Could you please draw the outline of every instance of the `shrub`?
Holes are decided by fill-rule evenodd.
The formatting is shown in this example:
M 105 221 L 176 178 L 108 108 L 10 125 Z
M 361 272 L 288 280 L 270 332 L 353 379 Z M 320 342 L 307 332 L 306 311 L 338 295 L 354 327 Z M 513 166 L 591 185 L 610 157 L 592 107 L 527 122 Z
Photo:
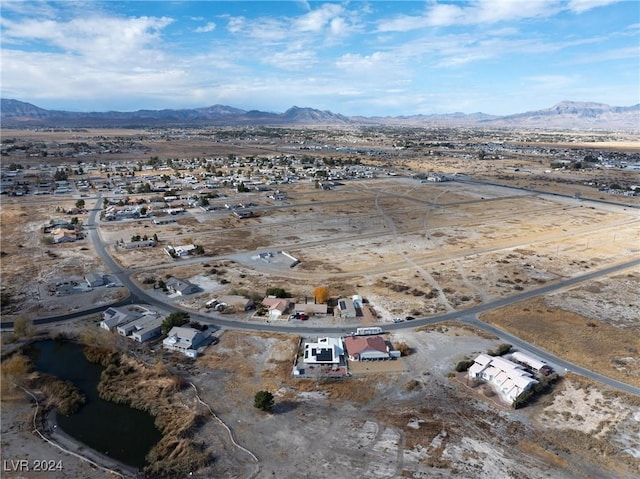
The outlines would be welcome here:
M 506 354 L 511 350 L 512 346 L 512 345 L 507 343 L 503 343 L 498 346 L 495 350 L 489 350 L 487 354 L 491 356 L 502 356 Z
M 282 288 L 268 288 L 266 291 L 266 296 L 274 296 L 277 298 L 288 298 L 292 296 L 284 289 Z
M 271 392 L 265 390 L 261 390 L 256 393 L 254 399 L 254 407 L 267 412 L 272 410 L 274 405 L 274 398 Z
M 462 360 L 457 363 L 455 369 L 457 372 L 461 372 L 468 371 L 469 368 L 474 364 L 474 360 Z

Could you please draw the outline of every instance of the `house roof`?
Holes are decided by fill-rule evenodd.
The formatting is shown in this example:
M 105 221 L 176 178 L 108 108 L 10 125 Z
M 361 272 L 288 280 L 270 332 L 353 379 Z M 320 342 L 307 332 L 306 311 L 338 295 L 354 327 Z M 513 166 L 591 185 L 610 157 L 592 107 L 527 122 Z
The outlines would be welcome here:
M 175 277 L 170 277 L 166 282 L 166 286 L 174 289 L 179 292 L 183 292 L 195 286 L 195 285 L 191 283 L 187 280 L 180 279 Z
M 327 314 L 328 310 L 328 304 L 304 303 L 296 303 L 294 307 L 294 311 L 300 311 L 306 313 L 312 313 Z
M 329 363 L 336 364 L 340 362 L 340 356 L 344 354 L 341 338 L 323 337 L 325 338 L 319 338 L 317 342 L 313 343 L 305 343 L 304 356 L 303 361 L 306 363 Z
M 520 365 L 499 356 L 494 357 L 484 354 L 480 354 L 475 360 L 474 364 L 469 368 L 468 373 L 471 376 L 482 376 L 490 378 L 492 382 L 500 388 L 501 392 L 514 401 L 520 393 L 525 390 L 532 384 L 538 382 Z
M 524 353 L 520 352 L 514 352 L 511 356 L 514 360 L 527 365 L 536 370 L 540 370 L 542 368 L 546 365 L 544 362 L 530 356 Z
M 142 313 L 136 310 L 125 307 L 110 307 L 103 312 L 103 325 L 111 329 L 115 327 L 129 322 L 142 317 Z
M 367 351 L 377 351 L 383 353 L 388 353 L 386 342 L 381 336 L 350 336 L 345 338 L 345 347 L 350 356 L 355 356 Z
M 193 341 L 193 339 L 197 337 L 198 334 L 201 334 L 201 331 L 188 327 L 181 327 L 175 326 L 168 332 L 168 337 L 174 337 L 178 338 L 182 340 L 188 340 Z
M 269 310 L 273 310 L 275 309 L 281 311 L 279 312 L 283 312 L 288 308 L 289 304 L 289 300 L 282 298 L 275 298 L 267 297 L 262 300 L 262 304 L 268 307 Z

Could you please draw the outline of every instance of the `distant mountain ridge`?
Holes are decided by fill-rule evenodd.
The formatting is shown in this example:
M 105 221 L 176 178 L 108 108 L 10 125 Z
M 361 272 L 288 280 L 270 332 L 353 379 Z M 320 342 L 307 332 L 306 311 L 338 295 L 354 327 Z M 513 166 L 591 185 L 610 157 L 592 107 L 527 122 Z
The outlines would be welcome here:
M 292 107 L 282 113 L 274 113 L 255 110 L 248 111 L 224 105 L 217 105 L 193 109 L 138 110 L 131 112 L 108 111 L 104 112 L 75 112 L 43 109 L 32 104 L 13 99 L 2 99 L 0 117 L 1 127 L 141 127 L 188 126 L 297 125 L 335 126 L 356 125 L 425 126 L 512 127 L 550 129 L 595 129 L 640 131 L 640 104 L 628 107 L 612 106 L 600 103 L 563 101 L 550 108 L 503 116 L 489 115 L 481 112 L 469 114 L 460 113 L 382 117 L 347 116 L 306 107 Z

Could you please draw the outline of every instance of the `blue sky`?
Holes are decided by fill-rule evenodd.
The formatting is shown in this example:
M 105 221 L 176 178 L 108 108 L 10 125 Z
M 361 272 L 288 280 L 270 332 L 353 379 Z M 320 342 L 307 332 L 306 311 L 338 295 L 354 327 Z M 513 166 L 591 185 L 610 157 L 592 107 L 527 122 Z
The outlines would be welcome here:
M 403 1 L 288 2 L 104 1 L 58 2 L 3 0 L 1 14 L 1 96 L 30 102 L 45 108 L 91 111 L 205 107 L 219 103 L 239 108 L 281 112 L 292 106 L 311 107 L 349 115 L 383 116 L 480 111 L 492 114 L 508 114 L 549 107 L 563 100 L 593 101 L 626 107 L 640 102 L 640 2 L 633 0 L 553 0 Z

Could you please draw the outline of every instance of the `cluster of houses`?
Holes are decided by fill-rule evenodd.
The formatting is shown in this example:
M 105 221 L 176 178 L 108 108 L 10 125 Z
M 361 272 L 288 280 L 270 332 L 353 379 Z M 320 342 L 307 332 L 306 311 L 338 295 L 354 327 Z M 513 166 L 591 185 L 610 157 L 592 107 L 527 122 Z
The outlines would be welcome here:
M 269 321 L 275 321 L 293 319 L 305 319 L 312 316 L 320 316 L 329 314 L 329 308 L 327 304 L 307 303 L 294 303 L 286 298 L 271 297 L 267 297 L 262 300 L 262 305 L 266 308 Z M 350 298 L 342 298 L 338 299 L 337 304 L 333 311 L 334 315 L 341 318 L 355 318 L 362 315 L 362 307 L 363 301 L 360 295 L 355 295 Z M 287 312 L 292 313 L 287 316 Z
M 129 338 L 139 343 L 144 343 L 156 339 L 162 335 L 162 323 L 164 319 L 159 313 L 138 305 L 133 305 L 122 307 L 110 307 L 103 312 L 100 327 L 107 330 Z M 206 344 L 208 337 L 207 333 L 197 329 L 186 326 L 174 326 L 168 333 L 162 344 L 164 349 L 179 352 L 194 359 L 198 354 L 199 348 Z

